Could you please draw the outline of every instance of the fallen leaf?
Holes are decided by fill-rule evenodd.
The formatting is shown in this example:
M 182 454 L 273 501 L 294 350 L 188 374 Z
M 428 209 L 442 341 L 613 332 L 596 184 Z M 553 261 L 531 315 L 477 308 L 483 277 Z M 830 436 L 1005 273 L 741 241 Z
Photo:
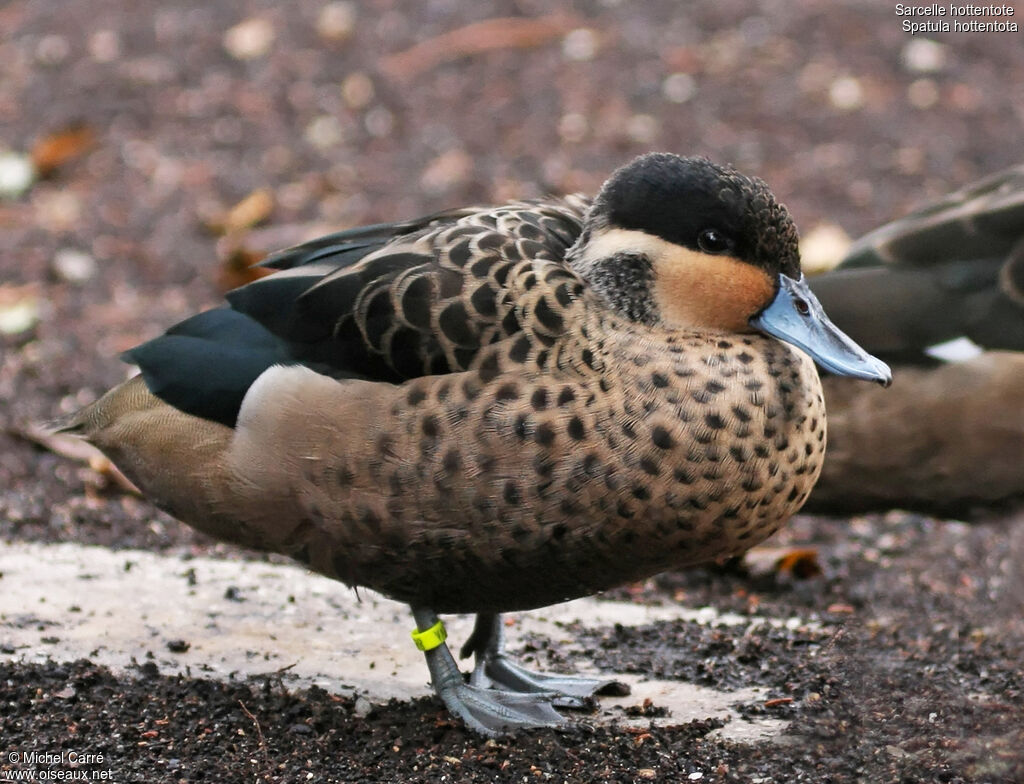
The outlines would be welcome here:
M 223 238 L 228 242 L 218 245 L 218 251 L 221 261 L 217 276 L 217 285 L 223 291 L 230 291 L 273 273 L 273 270 L 257 266 L 266 254 L 249 248 L 244 243 L 244 238 L 230 237 Z
M 790 574 L 797 579 L 807 579 L 822 575 L 823 571 L 818 560 L 817 549 L 798 549 L 788 553 L 778 560 L 776 564 L 777 572 Z
M 337 230 L 336 226 L 318 222 L 278 225 L 264 228 L 237 232 L 226 235 L 217 242 L 217 253 L 221 264 L 216 281 L 223 291 L 227 291 L 273 273 L 273 269 L 256 266 L 269 254 L 280 249 L 290 247 Z
M 274 209 L 274 199 L 270 188 L 261 188 L 252 192 L 232 207 L 224 211 L 212 214 L 204 218 L 207 229 L 216 234 L 230 234 L 248 229 L 266 220 Z
M 115 485 L 125 492 L 142 496 L 141 492 L 100 450 L 78 437 L 69 434 L 56 432 L 51 428 L 36 424 L 29 424 L 8 428 L 10 434 L 37 445 L 55 454 L 86 465 L 105 480 Z
M 94 130 L 84 123 L 75 123 L 37 140 L 33 146 L 30 155 L 31 160 L 40 176 L 47 176 L 60 166 L 82 155 L 95 145 L 96 137 Z
M 228 211 L 225 220 L 225 228 L 227 232 L 237 231 L 250 228 L 266 220 L 270 215 L 274 206 L 274 201 L 272 193 L 269 188 L 262 188 L 254 191 L 244 198 Z
M 775 547 L 755 547 L 744 555 L 744 563 L 749 574 L 756 576 L 775 574 L 787 576 L 796 579 L 807 579 L 824 574 L 819 562 L 817 549 L 809 548 L 800 548 L 796 549 Z
M 855 612 L 855 609 L 852 605 L 837 603 L 836 604 L 832 604 L 827 607 L 826 612 L 836 614 L 851 614 Z
M 536 18 L 496 18 L 473 23 L 449 32 L 421 42 L 404 51 L 384 58 L 381 69 L 393 78 L 408 79 L 446 62 L 451 62 L 467 56 L 504 49 L 537 47 L 578 28 L 578 20 L 567 14 L 553 14 Z

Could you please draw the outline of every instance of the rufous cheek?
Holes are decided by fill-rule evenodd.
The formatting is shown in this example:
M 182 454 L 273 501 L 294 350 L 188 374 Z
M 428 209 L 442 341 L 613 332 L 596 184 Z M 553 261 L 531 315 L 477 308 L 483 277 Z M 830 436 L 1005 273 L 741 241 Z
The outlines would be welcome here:
M 654 260 L 654 298 L 663 321 L 670 326 L 719 329 L 725 331 L 741 332 L 750 331 L 748 320 L 769 303 L 775 294 L 775 283 L 767 273 L 756 267 L 729 256 L 716 256 L 677 246 Z

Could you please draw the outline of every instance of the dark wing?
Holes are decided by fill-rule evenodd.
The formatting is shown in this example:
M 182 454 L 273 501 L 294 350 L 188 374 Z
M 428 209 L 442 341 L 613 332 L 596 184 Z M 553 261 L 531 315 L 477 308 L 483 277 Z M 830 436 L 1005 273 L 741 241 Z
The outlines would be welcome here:
M 901 219 L 891 222 L 856 241 L 838 269 L 809 281 L 832 320 L 868 350 L 894 361 L 923 360 L 925 348 L 963 336 L 988 349 L 1024 350 L 1024 164 L 981 180 Z
M 464 209 L 397 224 L 381 224 L 336 233 L 272 255 L 263 264 L 280 271 L 228 293 L 229 308 L 210 311 L 184 321 L 160 337 L 128 352 L 125 357 L 139 365 L 151 391 L 173 406 L 195 415 L 233 425 L 244 395 L 257 376 L 273 364 L 302 364 L 326 375 L 398 382 L 419 376 L 465 370 L 480 349 L 521 329 L 505 281 L 513 266 L 526 259 L 561 261 L 580 233 L 588 201 L 571 196 L 563 200 L 524 202 L 491 209 Z

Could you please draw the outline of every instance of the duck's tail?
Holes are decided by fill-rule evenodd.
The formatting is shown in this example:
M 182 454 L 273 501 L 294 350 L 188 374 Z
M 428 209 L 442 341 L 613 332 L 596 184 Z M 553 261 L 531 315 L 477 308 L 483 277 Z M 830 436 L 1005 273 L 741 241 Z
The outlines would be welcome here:
M 89 441 L 119 418 L 131 410 L 146 407 L 146 402 L 151 397 L 141 376 L 136 376 L 115 387 L 93 402 L 69 414 L 41 423 L 41 429 L 51 434 L 67 434 L 81 437 Z

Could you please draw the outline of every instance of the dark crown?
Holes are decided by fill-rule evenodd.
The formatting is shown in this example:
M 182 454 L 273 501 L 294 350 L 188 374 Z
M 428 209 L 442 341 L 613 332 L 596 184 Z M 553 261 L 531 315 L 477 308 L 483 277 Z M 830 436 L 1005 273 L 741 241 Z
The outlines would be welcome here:
M 731 167 L 718 165 L 704 158 L 679 156 L 671 153 L 648 153 L 637 158 L 615 171 L 598 194 L 590 214 L 590 221 L 595 228 L 619 228 L 645 231 L 671 242 L 697 250 L 699 233 L 708 229 L 723 232 L 731 238 L 733 245 L 731 255 L 773 273 L 781 272 L 793 278 L 800 278 L 800 267 L 797 230 L 786 207 L 778 202 L 766 184 L 760 179 L 743 175 Z

